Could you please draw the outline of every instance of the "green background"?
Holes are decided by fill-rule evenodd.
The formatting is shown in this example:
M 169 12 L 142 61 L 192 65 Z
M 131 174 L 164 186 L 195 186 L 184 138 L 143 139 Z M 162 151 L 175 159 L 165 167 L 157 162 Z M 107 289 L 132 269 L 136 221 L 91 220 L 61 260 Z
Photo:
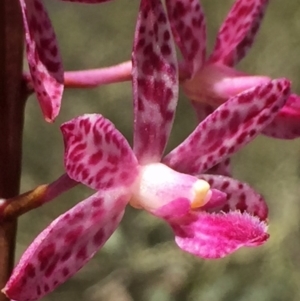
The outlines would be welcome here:
M 175 246 L 172 233 L 166 224 L 144 212 L 128 208 L 125 217 L 117 231 L 100 252 L 76 275 L 43 300 L 126 301 L 184 301 L 269 301 L 300 301 L 300 253 L 299 212 L 300 140 L 281 141 L 264 137 L 259 137 L 233 157 L 233 171 L 236 178 L 247 181 L 265 196 L 270 208 L 270 239 L 263 247 L 243 249 L 226 258 L 212 261 L 199 259 L 184 253 Z M 132 141 L 132 105 L 131 82 L 84 90 L 65 90 L 61 113 L 54 124 L 45 123 L 34 95 L 28 100 L 24 140 L 22 191 L 26 191 L 40 184 L 53 181 L 63 173 L 63 147 L 59 124 L 81 114 L 99 112 L 111 120 L 130 142 Z M 66 70 L 73 70 L 108 66 L 130 59 L 135 24 L 139 1 L 121 0 L 99 5 L 81 5 L 48 0 L 46 4 L 55 28 Z M 300 92 L 300 17 L 300 8 L 298 0 L 272 0 L 270 4 L 255 44 L 238 68 L 248 73 L 291 78 L 294 92 Z M 88 188 L 82 186 L 76 188 L 50 203 L 20 218 L 17 251 L 18 258 L 38 233 L 60 214 L 92 193 Z M 195 127 L 196 121 L 186 97 L 182 94 L 179 101 L 175 123 L 168 150 L 179 144 Z M 211 49 L 218 29 L 233 1 L 202 0 L 207 19 L 208 35 L 208 48 Z

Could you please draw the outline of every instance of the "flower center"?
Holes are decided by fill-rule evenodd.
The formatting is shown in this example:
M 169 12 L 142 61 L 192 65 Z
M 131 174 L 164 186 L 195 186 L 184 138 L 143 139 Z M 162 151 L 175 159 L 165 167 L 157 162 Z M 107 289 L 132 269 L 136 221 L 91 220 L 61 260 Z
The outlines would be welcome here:
M 201 207 L 206 204 L 209 200 L 211 196 L 210 185 L 206 181 L 199 179 L 193 184 L 194 197 L 191 202 L 191 208 L 193 209 Z
M 149 211 L 153 211 L 161 207 L 178 198 L 185 198 L 189 200 L 192 208 L 193 209 L 201 207 L 209 201 L 211 194 L 210 185 L 205 181 L 190 175 L 180 173 L 175 171 L 162 163 L 153 163 L 140 167 L 140 174 L 137 180 L 133 186 L 133 196 L 130 203 L 133 207 L 141 209 L 142 208 Z
M 191 100 L 208 103 L 213 106 L 218 106 L 230 98 L 242 92 L 258 85 L 264 84 L 270 81 L 270 78 L 265 76 L 250 76 L 227 66 L 219 64 L 207 64 L 202 68 L 190 79 L 183 82 L 183 87 L 186 94 Z

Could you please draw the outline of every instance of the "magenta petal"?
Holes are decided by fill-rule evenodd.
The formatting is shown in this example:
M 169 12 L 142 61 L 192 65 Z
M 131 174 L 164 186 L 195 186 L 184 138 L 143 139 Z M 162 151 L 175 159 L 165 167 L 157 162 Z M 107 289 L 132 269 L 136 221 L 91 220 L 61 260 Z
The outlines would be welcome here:
M 222 25 L 219 32 L 214 50 L 209 60 L 213 63 L 222 63 L 229 66 L 232 66 L 238 63 L 246 54 L 252 45 L 259 28 L 269 0 L 237 0 L 233 6 L 226 19 Z
M 65 167 L 68 174 L 71 178 L 92 188 L 98 190 L 131 185 L 136 178 L 138 173 L 138 163 L 128 143 L 119 131 L 118 131 L 111 122 L 100 115 L 96 114 L 87 114 L 76 118 L 63 124 L 61 128 L 64 137 L 65 149 Z
M 263 130 L 263 134 L 274 138 L 285 139 L 294 139 L 300 137 L 300 98 L 298 95 L 292 94 L 288 99 L 285 105 L 279 112 L 271 123 Z
M 158 217 L 164 219 L 170 223 L 181 223 L 190 220 L 191 214 L 190 215 L 191 209 L 192 211 L 190 201 L 186 198 L 178 198 L 164 205 L 157 209 L 149 212 Z M 226 195 L 227 194 L 219 190 L 213 188 L 211 191 L 212 192 L 211 197 L 209 203 L 210 203 L 210 208 L 212 203 L 216 206 L 224 205 L 227 200 Z M 204 206 L 193 212 L 201 211 L 205 209 Z
M 227 202 L 227 194 L 224 192 L 214 188 L 211 185 L 211 196 L 207 204 L 200 208 L 199 207 L 200 211 L 208 209 L 212 207 L 214 208 L 222 206 L 226 204 Z
M 181 219 L 184 218 L 189 215 L 190 209 L 190 202 L 188 199 L 184 198 L 179 198 L 172 201 L 167 204 L 162 206 L 154 211 L 150 212 L 157 217 L 167 220 L 168 222 Z
M 51 22 L 43 5 L 40 0 L 19 0 L 21 6 L 25 31 L 25 36 L 27 57 L 31 76 L 35 92 L 46 120 L 49 121 L 53 121 L 58 114 L 60 109 L 63 90 L 63 69 L 54 31 L 52 27 Z
M 211 212 L 218 212 L 220 211 L 227 212 L 235 210 L 238 210 L 242 212 L 246 212 L 252 215 L 256 216 L 261 220 L 266 220 L 268 216 L 268 208 L 266 203 L 263 197 L 259 194 L 247 184 L 239 181 L 232 178 L 218 175 L 212 175 L 204 174 L 199 176 L 199 178 L 203 179 L 209 183 L 212 188 L 219 190 L 227 194 L 227 198 L 226 202 L 217 204 L 213 202 L 209 202 L 205 205 L 203 207 L 204 210 L 208 210 Z
M 169 18 L 174 38 L 181 51 L 185 64 L 188 68 L 191 77 L 202 67 L 205 60 L 206 52 L 206 28 L 205 17 L 199 2 L 198 0 L 184 1 L 186 0 L 166 0 L 166 4 Z
M 202 122 L 196 128 L 192 134 L 182 143 L 164 158 L 163 162 L 177 171 L 190 174 L 200 174 L 209 169 L 235 152 L 254 138 L 271 122 L 285 102 L 289 95 L 290 89 L 290 82 L 284 79 L 278 79 L 248 90 L 233 97 L 219 107 Z
M 160 161 L 161 157 L 166 145 L 172 125 L 177 102 L 178 90 L 178 74 L 176 56 L 169 24 L 161 2 L 160 0 L 141 0 L 140 8 L 138 18 L 135 34 L 132 58 L 133 70 L 134 112 L 134 151 L 140 163 L 143 164 Z
M 103 245 L 116 229 L 124 213 L 124 208 L 129 200 L 130 196 L 126 190 L 112 190 L 107 193 L 96 193 L 56 219 L 39 235 L 25 252 L 14 270 L 12 275 L 5 287 L 4 291 L 9 298 L 26 301 L 39 299 L 46 294 L 52 291 L 59 285 L 63 283 L 85 265 L 91 258 Z
M 219 163 L 212 167 L 208 170 L 202 171 L 210 174 L 214 174 L 218 175 L 231 176 L 231 173 L 230 158 L 227 158 Z M 191 101 L 196 113 L 198 121 L 201 122 L 210 114 L 215 110 L 212 106 L 208 104 L 195 101 Z
M 267 228 L 266 224 L 257 218 L 245 213 L 241 213 L 237 211 L 235 212 L 212 214 L 202 212 L 191 214 L 190 220 L 183 223 L 170 223 L 176 236 L 175 240 L 178 246 L 183 250 L 199 257 L 206 258 L 221 258 L 232 253 L 242 247 L 257 246 L 263 244 L 267 240 L 269 236 L 266 232 Z

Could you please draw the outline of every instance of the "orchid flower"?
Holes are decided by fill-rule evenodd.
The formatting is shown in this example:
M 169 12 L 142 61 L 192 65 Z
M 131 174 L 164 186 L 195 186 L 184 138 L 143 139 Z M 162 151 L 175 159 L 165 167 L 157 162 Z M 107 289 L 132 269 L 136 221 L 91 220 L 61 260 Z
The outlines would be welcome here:
M 31 78 L 31 83 L 36 93 L 37 98 L 39 102 L 46 121 L 51 122 L 55 119 L 59 112 L 62 98 L 64 80 L 62 63 L 54 31 L 50 20 L 41 0 L 19 0 L 22 12 L 24 28 L 25 30 L 25 38 L 27 57 Z M 110 0 L 63 0 L 61 1 L 92 3 L 99 3 L 108 1 Z
M 178 79 L 176 57 L 169 24 L 160 0 L 141 0 L 135 36 L 132 59 L 133 67 L 134 120 L 134 145 L 132 150 L 122 135 L 109 120 L 98 114 L 83 115 L 61 125 L 65 146 L 65 167 L 69 177 L 97 191 L 52 222 L 34 241 L 24 254 L 3 291 L 12 299 L 22 301 L 37 300 L 65 281 L 80 269 L 104 244 L 119 225 L 127 205 L 144 210 L 166 221 L 174 231 L 176 244 L 183 250 L 201 258 L 218 258 L 223 257 L 244 246 L 259 246 L 269 238 L 266 229 L 267 207 L 262 197 L 246 184 L 227 177 L 201 174 L 206 170 L 223 160 L 255 137 L 277 113 L 284 104 L 289 94 L 290 84 L 284 79 L 270 81 L 231 98 L 200 123 L 188 138 L 176 148 L 163 158 L 162 157 L 172 126 L 178 95 Z
M 169 18 L 176 43 L 180 49 L 183 57 L 183 67 L 186 71 L 185 79 L 183 83 L 183 88 L 186 94 L 192 101 L 197 113 L 199 120 L 203 120 L 212 107 L 214 109 L 226 101 L 231 97 L 254 86 L 269 82 L 269 77 L 248 75 L 237 70 L 234 67 L 247 53 L 251 47 L 257 33 L 269 0 L 236 0 L 220 29 L 216 41 L 215 46 L 210 56 L 206 60 L 206 30 L 205 17 L 201 6 L 198 0 L 184 1 L 186 0 L 166 0 L 166 4 Z M 261 132 L 272 137 L 284 139 L 292 139 L 300 137 L 300 97 L 293 94 L 271 123 Z
M 168 15 L 175 40 L 182 54 L 183 59 L 182 66 L 183 71 L 181 76 L 183 88 L 186 94 L 191 100 L 199 121 L 202 120 L 216 108 L 233 96 L 252 87 L 268 82 L 271 78 L 264 76 L 256 76 L 248 75 L 233 68 L 247 53 L 251 47 L 259 28 L 269 0 L 237 0 L 220 28 L 213 51 L 206 60 L 206 30 L 205 17 L 201 6 L 198 0 L 187 1 L 181 0 L 176 1 L 166 0 Z M 274 119 L 261 133 L 275 138 L 286 139 L 292 139 L 300 137 L 300 96 L 292 94 L 285 105 L 278 113 Z M 230 159 L 228 158 L 214 167 L 210 172 L 230 176 Z
M 220 29 L 214 49 L 211 55 L 206 60 L 206 28 L 204 15 L 198 0 L 187 1 L 183 0 L 165 0 L 174 36 L 183 56 L 183 61 L 180 65 L 179 76 L 182 85 L 186 93 L 191 99 L 200 122 L 218 106 L 226 101 L 231 97 L 254 86 L 268 82 L 270 78 L 266 76 L 250 76 L 233 68 L 246 54 L 251 47 L 259 28 L 269 0 L 237 0 L 228 15 Z M 118 65 L 105 68 L 91 70 L 67 72 L 65 74 L 65 86 L 70 87 L 80 88 L 89 87 L 94 87 L 105 84 L 131 80 L 131 62 L 125 62 Z M 293 93 L 285 105 L 278 113 L 274 119 L 261 133 L 275 138 L 286 139 L 292 139 L 300 137 L 300 97 Z M 222 168 L 223 172 L 229 174 L 226 170 L 230 160 L 226 160 Z

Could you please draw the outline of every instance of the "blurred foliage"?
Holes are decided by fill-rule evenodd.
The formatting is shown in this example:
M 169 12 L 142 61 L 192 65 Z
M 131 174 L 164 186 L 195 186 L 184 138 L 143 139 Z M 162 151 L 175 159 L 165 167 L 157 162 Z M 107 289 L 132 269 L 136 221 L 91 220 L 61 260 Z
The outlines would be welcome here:
M 224 259 L 208 261 L 195 258 L 179 250 L 175 245 L 171 231 L 166 224 L 145 213 L 129 208 L 118 230 L 94 259 L 75 276 L 43 300 L 128 301 L 184 301 L 254 301 L 296 301 L 300 300 L 300 244 L 299 213 L 300 141 L 282 141 L 260 137 L 234 156 L 234 177 L 247 181 L 267 198 L 270 208 L 270 229 L 271 237 L 267 244 L 258 248 L 243 249 Z M 39 184 L 52 181 L 63 173 L 63 148 L 59 125 L 63 122 L 83 113 L 99 112 L 111 120 L 128 139 L 132 142 L 132 106 L 131 83 L 123 83 L 86 90 L 66 90 L 61 113 L 55 124 L 44 123 L 35 97 L 29 98 L 27 107 L 24 142 L 22 191 L 28 190 Z M 69 70 L 107 66 L 129 59 L 139 1 L 128 0 L 114 1 L 99 5 L 83 5 L 49 0 L 46 4 L 57 34 L 65 68 Z M 293 80 L 293 90 L 300 93 L 300 25 L 298 0 L 287 0 L 283 6 L 283 0 L 272 0 L 255 44 L 238 68 L 246 72 L 269 75 L 273 77 L 287 77 Z M 61 213 L 91 194 L 87 188 L 77 187 L 51 203 L 25 215 L 20 219 L 17 252 L 18 258 L 37 234 Z M 168 149 L 181 142 L 195 126 L 193 113 L 186 98 L 181 94 L 174 128 Z M 233 1 L 202 0 L 207 18 L 209 50 L 211 49 L 218 29 Z

